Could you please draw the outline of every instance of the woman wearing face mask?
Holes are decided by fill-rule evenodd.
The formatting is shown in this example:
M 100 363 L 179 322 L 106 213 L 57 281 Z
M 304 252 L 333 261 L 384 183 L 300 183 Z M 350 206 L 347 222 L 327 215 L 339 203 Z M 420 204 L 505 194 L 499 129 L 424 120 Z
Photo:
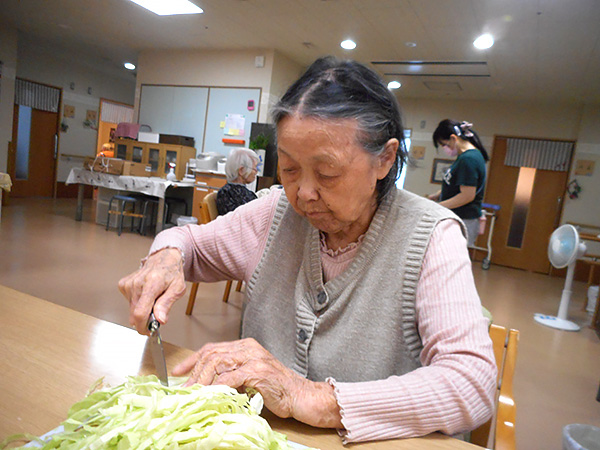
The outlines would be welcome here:
M 433 134 L 433 142 L 436 148 L 440 145 L 448 157 L 456 157 L 455 161 L 444 175 L 441 190 L 427 197 L 432 200 L 439 201 L 441 205 L 450 209 L 462 219 L 466 226 L 468 234 L 468 247 L 474 247 L 479 228 L 479 219 L 482 214 L 481 208 L 484 195 L 486 172 L 485 162 L 489 160 L 488 154 L 478 136 L 472 129 L 472 124 L 465 121 L 461 122 L 446 119 L 441 121 Z

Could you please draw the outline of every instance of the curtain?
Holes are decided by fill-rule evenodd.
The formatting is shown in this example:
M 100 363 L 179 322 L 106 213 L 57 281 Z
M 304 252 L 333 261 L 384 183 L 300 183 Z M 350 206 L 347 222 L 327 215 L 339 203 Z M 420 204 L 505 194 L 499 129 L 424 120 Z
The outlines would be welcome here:
M 571 142 L 542 140 L 507 138 L 507 150 L 504 164 L 508 166 L 522 167 L 526 167 L 544 170 L 561 171 L 568 171 L 572 152 L 575 144 Z
M 114 103 L 103 100 L 101 106 L 101 116 L 100 120 L 104 122 L 114 123 L 118 124 L 123 122 L 132 123 L 133 121 L 133 107 L 128 106 Z
M 58 112 L 60 99 L 60 89 L 55 88 L 33 82 L 28 81 L 17 78 L 15 82 L 15 103 L 22 106 L 27 106 L 36 109 L 51 112 Z

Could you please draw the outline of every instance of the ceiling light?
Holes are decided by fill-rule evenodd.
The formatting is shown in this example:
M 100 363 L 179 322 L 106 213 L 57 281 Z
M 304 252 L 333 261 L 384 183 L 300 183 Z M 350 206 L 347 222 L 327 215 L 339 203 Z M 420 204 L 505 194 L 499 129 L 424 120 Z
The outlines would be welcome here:
M 161 16 L 168 15 L 193 14 L 198 14 L 203 13 L 203 10 L 188 0 L 129 0 L 143 7 L 156 14 Z
M 356 48 L 356 43 L 353 41 L 348 39 L 341 42 L 341 47 L 347 50 L 351 50 L 355 48 Z
M 484 34 L 480 36 L 473 42 L 473 45 L 477 48 L 482 50 L 487 49 L 493 46 L 494 42 L 493 36 L 489 34 Z
M 405 42 L 405 44 L 407 47 L 411 47 L 412 48 L 417 46 L 416 42 Z
M 129 62 L 125 62 L 127 63 L 124 63 L 124 67 L 129 70 L 135 70 L 136 66 L 133 64 Z
M 401 83 L 398 81 L 390 81 L 387 86 L 389 90 L 396 89 L 397 89 L 401 87 Z

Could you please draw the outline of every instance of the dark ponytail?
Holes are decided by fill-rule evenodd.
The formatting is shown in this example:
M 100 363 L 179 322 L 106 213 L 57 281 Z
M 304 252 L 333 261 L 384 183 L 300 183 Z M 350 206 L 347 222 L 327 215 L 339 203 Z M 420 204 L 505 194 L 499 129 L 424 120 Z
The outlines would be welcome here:
M 469 142 L 480 151 L 485 161 L 489 161 L 489 156 L 479 137 L 476 132 L 471 129 L 472 124 L 464 121 L 460 122 L 454 121 L 450 119 L 446 119 L 441 121 L 433 134 L 433 142 L 436 149 L 442 140 L 448 140 L 453 133 L 460 138 Z

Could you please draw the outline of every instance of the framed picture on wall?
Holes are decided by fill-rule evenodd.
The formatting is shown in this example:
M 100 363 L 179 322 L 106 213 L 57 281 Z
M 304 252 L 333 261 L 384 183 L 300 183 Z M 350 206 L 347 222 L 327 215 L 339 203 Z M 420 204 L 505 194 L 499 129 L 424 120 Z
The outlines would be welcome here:
M 450 167 L 454 162 L 454 160 L 436 158 L 433 160 L 433 164 L 430 183 L 442 184 L 443 178 L 445 173 Z

